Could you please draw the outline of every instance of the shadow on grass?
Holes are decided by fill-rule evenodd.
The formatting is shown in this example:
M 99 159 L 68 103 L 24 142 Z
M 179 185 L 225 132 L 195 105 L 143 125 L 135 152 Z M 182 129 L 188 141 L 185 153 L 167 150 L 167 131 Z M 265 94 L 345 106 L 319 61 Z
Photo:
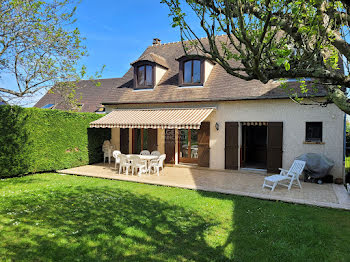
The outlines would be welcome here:
M 41 191 L 40 196 L 32 194 L 20 199 L 8 197 L 6 203 L 2 210 L 10 219 L 0 221 L 4 227 L 0 234 L 2 241 L 0 248 L 0 256 L 15 261 L 23 260 L 36 261 L 58 260 L 62 261 L 100 261 L 104 260 L 115 261 L 162 261 L 166 260 L 181 261 L 187 260 L 206 261 L 223 261 L 227 260 L 221 251 L 210 246 L 205 240 L 205 232 L 215 225 L 203 217 L 189 210 L 146 195 L 134 194 L 129 191 L 104 187 L 96 187 L 92 189 L 76 186 L 73 190 L 69 188 L 58 191 Z

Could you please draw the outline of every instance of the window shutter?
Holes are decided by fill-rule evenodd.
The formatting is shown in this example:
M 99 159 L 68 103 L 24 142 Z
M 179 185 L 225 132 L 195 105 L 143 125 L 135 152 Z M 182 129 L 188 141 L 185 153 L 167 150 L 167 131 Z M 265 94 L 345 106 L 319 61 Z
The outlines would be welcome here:
M 237 170 L 238 168 L 238 122 L 225 122 L 225 169 L 230 169 Z
M 283 122 L 269 122 L 268 125 L 268 133 L 267 154 L 267 171 L 270 172 L 277 172 L 280 170 L 278 169 L 282 167 L 282 157 L 283 135 Z
M 210 150 L 209 146 L 210 138 L 210 122 L 202 122 L 201 125 L 200 129 L 198 133 L 198 165 L 202 167 L 209 167 L 210 155 Z
M 120 131 L 120 149 L 121 153 L 125 154 L 129 154 L 129 129 L 127 128 L 121 128 Z

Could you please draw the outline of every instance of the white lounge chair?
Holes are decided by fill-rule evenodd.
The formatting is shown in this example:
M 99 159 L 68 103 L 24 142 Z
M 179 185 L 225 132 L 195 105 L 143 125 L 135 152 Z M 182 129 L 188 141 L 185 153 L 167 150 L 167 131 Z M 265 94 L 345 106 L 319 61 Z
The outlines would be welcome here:
M 119 165 L 119 174 L 121 174 L 121 172 L 125 170 L 126 174 L 127 175 L 128 175 L 128 171 L 131 166 L 130 162 L 129 161 L 129 160 L 126 155 L 122 154 L 120 154 L 119 157 L 120 162 Z
M 119 164 L 120 164 L 120 160 L 119 156 L 121 155 L 121 152 L 117 150 L 116 150 L 114 151 L 113 152 L 113 156 L 115 159 L 115 170 L 118 163 Z
M 271 191 L 274 191 L 275 187 L 278 185 L 276 184 L 282 185 L 288 187 L 288 190 L 290 190 L 295 180 L 297 185 L 302 189 L 301 184 L 299 178 L 303 171 L 306 163 L 305 161 L 297 160 L 295 160 L 289 170 L 281 169 L 282 168 L 278 169 L 281 171 L 279 175 L 275 175 L 269 176 L 264 179 L 264 183 L 262 187 L 262 188 L 266 187 L 271 188 Z M 286 182 L 288 183 L 283 183 Z
M 149 175 L 150 174 L 152 168 L 153 168 L 155 172 L 156 170 L 159 177 L 160 169 L 162 169 L 163 171 L 164 167 L 164 160 L 166 159 L 166 155 L 165 154 L 161 155 L 158 159 L 154 160 L 151 161 L 148 171 L 149 171 Z
M 158 151 L 153 151 L 152 150 L 151 155 L 157 156 L 160 156 L 162 154 Z
M 147 173 L 148 170 L 147 167 L 146 163 L 143 161 L 142 161 L 140 157 L 136 155 L 133 155 L 129 157 L 129 159 L 131 162 L 132 175 L 134 175 L 134 172 L 137 171 L 138 171 L 138 175 L 141 176 L 142 173 Z
M 140 153 L 140 155 L 150 155 L 150 151 L 146 150 L 142 150 Z

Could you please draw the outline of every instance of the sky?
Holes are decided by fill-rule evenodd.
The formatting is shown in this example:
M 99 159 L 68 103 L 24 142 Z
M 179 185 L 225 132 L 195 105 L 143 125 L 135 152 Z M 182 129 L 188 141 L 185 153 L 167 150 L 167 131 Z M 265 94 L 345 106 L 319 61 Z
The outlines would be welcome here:
M 179 41 L 179 31 L 171 26 L 171 19 L 168 15 L 169 11 L 167 6 L 160 3 L 160 0 L 135 0 L 131 1 L 109 0 L 83 0 L 77 10 L 77 27 L 80 29 L 82 36 L 86 37 L 86 44 L 89 56 L 83 59 L 82 63 L 87 66 L 88 72 L 90 75 L 99 70 L 103 65 L 107 65 L 102 76 L 106 78 L 121 77 L 129 68 L 132 61 L 136 60 L 147 47 L 151 45 L 153 38 L 160 38 L 163 43 Z
M 159 0 L 135 0 L 131 1 L 111 0 L 82 0 L 77 8 L 76 15 L 77 23 L 74 25 L 79 28 L 81 35 L 86 38 L 84 43 L 87 49 L 89 55 L 80 61 L 79 66 L 84 65 L 87 67 L 87 77 L 92 76 L 104 66 L 106 66 L 102 73 L 102 78 L 109 78 L 122 77 L 130 67 L 130 63 L 136 60 L 148 46 L 152 45 L 153 38 L 159 38 L 164 43 L 174 42 L 180 40 L 180 34 L 178 29 L 171 26 L 171 17 L 168 16 L 169 10 L 165 4 L 161 4 Z M 36 94 L 34 97 L 15 102 L 27 107 L 32 106 L 42 97 L 45 92 Z M 16 87 L 15 79 L 4 76 L 0 81 L 0 85 Z

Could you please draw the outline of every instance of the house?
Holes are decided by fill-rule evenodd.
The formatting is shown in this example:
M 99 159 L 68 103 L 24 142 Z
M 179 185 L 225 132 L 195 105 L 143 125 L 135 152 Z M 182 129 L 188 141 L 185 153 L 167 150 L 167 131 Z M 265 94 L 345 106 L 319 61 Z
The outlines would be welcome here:
M 198 57 L 194 51 L 189 50 L 191 56 L 185 55 L 181 42 L 162 44 L 155 38 L 153 45 L 149 46 L 131 66 L 124 76 L 111 84 L 110 80 L 102 81 L 102 86 L 106 86 L 106 93 L 100 103 L 105 107 L 107 115 L 91 123 L 91 128 L 107 128 L 111 130 L 112 144 L 123 153 L 139 153 L 142 149 L 157 150 L 167 155 L 166 162 L 173 164 L 188 164 L 220 170 L 229 169 L 236 170 L 240 169 L 259 170 L 270 172 L 277 172 L 279 167 L 288 168 L 296 157 L 305 153 L 322 153 L 334 161 L 335 165 L 331 172 L 334 177 L 344 177 L 344 125 L 345 114 L 332 103 L 323 108 L 316 104 L 310 105 L 300 105 L 291 100 L 288 93 L 280 87 L 280 82 L 274 80 L 265 85 L 258 81 L 245 81 L 228 74 L 223 68 L 209 60 Z M 313 100 L 323 100 L 327 92 L 320 87 L 313 94 Z M 297 83 L 291 79 L 287 84 L 291 87 L 297 87 Z M 39 102 L 43 105 L 48 102 Z
M 5 100 L 4 101 L 2 97 L 0 97 L 0 105 L 7 105 L 7 102 Z
M 77 99 L 77 104 L 73 106 L 77 107 L 79 108 L 74 108 L 66 103 L 60 94 L 53 89 L 46 93 L 34 106 L 39 108 L 52 109 L 69 110 L 76 109 L 81 112 L 88 112 L 105 113 L 105 107 L 101 104 L 102 100 L 108 97 L 109 90 L 113 87 L 119 86 L 121 78 L 111 78 L 109 79 L 83 80 L 78 82 L 76 86 L 75 93 L 75 99 Z

